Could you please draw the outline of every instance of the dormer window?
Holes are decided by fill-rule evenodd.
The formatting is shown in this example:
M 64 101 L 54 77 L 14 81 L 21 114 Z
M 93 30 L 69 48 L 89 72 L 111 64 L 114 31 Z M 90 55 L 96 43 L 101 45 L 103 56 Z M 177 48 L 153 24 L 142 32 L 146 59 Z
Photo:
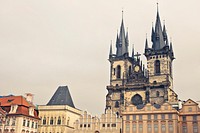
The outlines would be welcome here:
M 15 104 L 11 105 L 11 108 L 9 113 L 16 113 L 18 106 L 19 105 L 13 105 Z
M 33 107 L 29 107 L 29 114 L 30 116 L 34 116 L 34 108 Z

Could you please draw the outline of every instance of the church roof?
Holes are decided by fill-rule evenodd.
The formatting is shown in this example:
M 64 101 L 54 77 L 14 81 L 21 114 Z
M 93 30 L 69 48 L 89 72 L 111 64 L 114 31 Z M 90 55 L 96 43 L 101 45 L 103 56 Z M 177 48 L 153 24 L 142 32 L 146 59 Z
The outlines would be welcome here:
M 59 86 L 58 88 L 50 100 L 47 105 L 67 105 L 71 107 L 75 108 L 72 98 L 69 91 L 68 86 Z

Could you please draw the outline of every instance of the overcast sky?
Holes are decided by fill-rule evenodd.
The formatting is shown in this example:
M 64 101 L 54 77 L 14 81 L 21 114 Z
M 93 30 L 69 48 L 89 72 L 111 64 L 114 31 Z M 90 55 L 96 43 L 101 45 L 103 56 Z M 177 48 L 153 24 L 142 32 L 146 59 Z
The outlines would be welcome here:
M 124 19 L 125 27 L 128 27 L 130 44 L 134 44 L 137 52 L 144 53 L 144 44 L 147 32 L 149 42 L 152 22 L 155 22 L 156 14 L 156 6 L 157 0 L 58 0 L 0 0 L 0 95 L 6 95 L 10 94 L 19 95 L 23 95 L 28 92 L 34 94 L 34 103 L 40 105 L 47 104 L 59 85 L 68 85 L 76 107 L 80 109 L 88 111 L 95 115 L 103 113 L 105 106 L 105 96 L 107 92 L 106 87 L 109 83 L 109 71 L 110 65 L 108 61 L 108 56 L 110 41 L 113 40 L 113 46 L 115 46 L 116 34 L 120 26 L 122 16 L 121 11 L 124 10 Z M 178 94 L 180 99 L 185 100 L 190 98 L 196 101 L 200 100 L 200 18 L 200 0 L 159 0 L 159 8 L 161 20 L 165 20 L 168 35 L 172 38 L 175 55 L 176 58 L 173 63 L 174 81 L 174 89 Z M 143 60 L 145 61 L 144 55 Z

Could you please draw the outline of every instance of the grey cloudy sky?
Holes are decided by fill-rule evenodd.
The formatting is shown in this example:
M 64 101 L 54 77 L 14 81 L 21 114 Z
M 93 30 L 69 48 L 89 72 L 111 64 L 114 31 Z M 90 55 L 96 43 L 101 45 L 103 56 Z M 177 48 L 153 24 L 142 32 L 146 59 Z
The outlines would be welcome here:
M 147 32 L 149 42 L 152 22 L 155 22 L 156 12 L 156 4 L 157 0 L 58 0 L 0 0 L 0 95 L 6 95 L 10 94 L 19 95 L 29 92 L 35 95 L 34 103 L 39 105 L 47 103 L 59 85 L 68 85 L 75 104 L 77 108 L 91 112 L 93 114 L 99 114 L 104 111 L 105 103 L 106 87 L 109 83 L 109 63 L 107 59 L 109 50 L 110 40 L 115 41 L 116 34 L 121 22 L 121 11 L 124 10 L 124 18 L 125 26 L 128 27 L 130 44 L 134 44 L 136 51 L 143 53 L 144 49 L 144 43 Z M 174 89 L 178 94 L 180 99 L 186 100 L 191 97 L 195 101 L 200 100 L 200 42 L 200 20 L 199 16 L 200 10 L 200 0 L 159 0 L 159 7 L 161 19 L 165 21 L 167 28 L 168 35 L 172 37 L 176 60 L 174 62 Z

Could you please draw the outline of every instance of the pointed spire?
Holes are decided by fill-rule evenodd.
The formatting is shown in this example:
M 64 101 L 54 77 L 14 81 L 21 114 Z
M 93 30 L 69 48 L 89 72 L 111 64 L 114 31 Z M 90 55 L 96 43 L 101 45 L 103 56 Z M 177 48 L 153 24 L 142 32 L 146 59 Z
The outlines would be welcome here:
M 127 53 L 128 53 L 128 33 L 125 37 L 125 32 L 123 18 L 123 9 L 122 11 L 122 20 L 120 28 L 120 32 L 117 41 L 118 39 L 117 43 L 118 41 L 117 46 L 117 54 L 115 55 L 119 56 L 122 56 Z
M 170 41 L 170 52 L 173 53 L 172 41 L 171 43 Z
M 132 58 L 134 58 L 134 45 L 133 43 L 132 50 Z
M 145 48 L 145 50 L 149 49 L 148 44 L 147 35 L 146 35 Z
M 127 27 L 126 37 L 125 38 L 126 46 L 130 45 L 129 44 L 128 32 L 128 28 Z
M 158 50 L 162 49 L 165 45 L 163 34 L 162 29 L 162 27 L 159 14 L 158 7 L 158 2 L 157 5 L 157 14 L 156 18 L 155 31 L 155 35 L 154 33 L 155 41 L 153 38 L 153 48 L 154 50 Z
M 152 24 L 152 28 L 151 37 L 151 41 L 154 42 L 155 40 L 155 33 L 153 25 L 153 21 Z
M 112 39 L 111 41 L 110 48 L 109 57 L 112 57 Z
M 163 33 L 164 41 L 168 40 L 167 39 L 167 34 L 165 25 L 165 21 L 164 20 Z

